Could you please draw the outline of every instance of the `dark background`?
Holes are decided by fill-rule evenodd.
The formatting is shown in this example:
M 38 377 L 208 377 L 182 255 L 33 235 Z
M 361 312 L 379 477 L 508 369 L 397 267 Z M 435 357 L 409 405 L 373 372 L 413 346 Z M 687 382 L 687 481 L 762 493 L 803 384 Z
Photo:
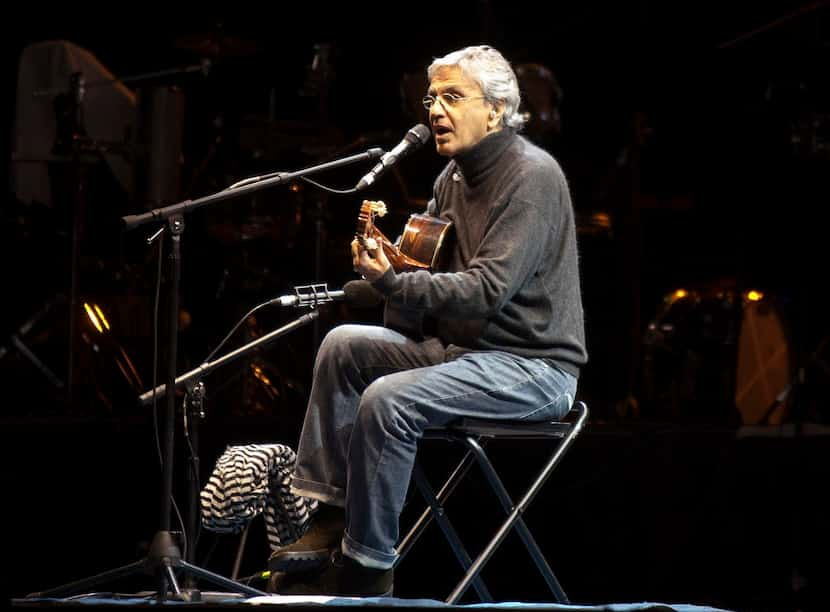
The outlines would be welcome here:
M 7 143 L 15 133 L 18 61 L 28 44 L 64 40 L 86 49 L 144 100 L 165 91 L 181 102 L 181 153 L 175 193 L 162 202 L 149 201 L 141 178 L 147 150 L 133 148 L 138 187 L 125 191 L 99 162 L 84 170 L 84 228 L 77 271 L 79 300 L 97 303 L 114 324 L 107 338 L 97 338 L 79 311 L 71 400 L 45 377 L 37 364 L 66 376 L 74 182 L 66 164 L 53 164 L 54 203 L 24 202 L 9 188 L 3 206 L 3 470 L 10 552 L 16 562 L 4 575 L 14 596 L 133 561 L 156 529 L 159 485 L 151 408 L 138 406 L 134 396 L 152 385 L 154 300 L 159 252 L 144 242 L 154 225 L 123 232 L 120 217 L 215 192 L 244 177 L 279 170 L 296 170 L 376 146 L 390 149 L 420 117 L 400 88 L 405 75 L 419 75 L 432 58 L 468 44 L 493 43 L 516 65 L 542 64 L 554 74 L 563 98 L 553 107 L 527 107 L 532 116 L 554 107 L 561 113 L 561 131 L 528 128 L 528 135 L 556 155 L 569 178 L 578 221 L 590 362 L 579 391 L 591 408 L 593 421 L 529 517 L 544 534 L 554 567 L 574 602 L 653 600 L 709 603 L 743 609 L 793 609 L 823 600 L 828 582 L 826 511 L 816 495 L 826 484 L 828 407 L 826 242 L 830 120 L 828 93 L 828 12 L 824 2 L 558 2 L 491 2 L 327 5 L 308 3 L 274 6 L 273 16 L 249 7 L 223 10 L 133 6 L 86 9 L 65 5 L 22 15 L 6 23 L 1 126 Z M 352 278 L 347 251 L 361 197 L 331 195 L 300 181 L 200 209 L 188 216 L 184 235 L 178 373 L 200 364 L 252 307 L 303 283 L 326 282 L 335 289 Z M 262 441 L 296 444 L 315 346 L 328 327 L 345 320 L 375 321 L 379 313 L 339 305 L 322 309 L 319 324 L 302 328 L 210 374 L 200 448 L 203 479 L 226 444 Z M 717 293 L 762 289 L 778 311 L 794 380 L 781 427 L 747 429 L 732 399 L 736 345 L 735 314 Z M 371 196 L 386 200 L 393 212 L 382 227 L 392 237 L 421 206 L 442 163 L 428 144 L 379 181 Z M 689 333 L 661 353 L 646 341 L 649 322 L 661 323 L 663 298 L 678 287 L 697 287 L 709 301 L 679 317 Z M 439 562 L 415 552 L 397 579 L 401 596 L 442 596 L 442 582 L 423 568 Z M 545 593 L 526 581 L 519 548 L 491 569 L 509 599 L 545 600 Z M 230 349 L 292 320 L 301 313 L 270 307 L 247 319 L 223 348 Z M 335 188 L 349 188 L 370 166 L 365 163 L 314 177 Z M 159 384 L 164 380 L 167 267 L 162 267 Z M 179 437 L 176 468 L 177 498 L 186 511 L 186 457 Z M 225 540 L 205 563 L 227 574 L 234 546 Z M 206 72 L 154 74 L 209 61 Z M 506 464 L 521 477 L 517 449 L 507 449 Z M 254 570 L 266 553 L 250 545 L 249 562 Z M 452 563 L 436 539 L 438 560 Z

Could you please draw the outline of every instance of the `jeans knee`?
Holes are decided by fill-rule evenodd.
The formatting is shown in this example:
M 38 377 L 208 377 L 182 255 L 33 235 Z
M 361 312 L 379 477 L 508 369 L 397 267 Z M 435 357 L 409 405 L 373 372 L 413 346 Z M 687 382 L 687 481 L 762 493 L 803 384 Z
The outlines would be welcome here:
M 421 415 L 414 407 L 405 403 L 396 393 L 395 385 L 391 384 L 387 377 L 381 377 L 369 385 L 362 395 L 358 415 L 361 427 L 381 432 L 385 435 L 391 435 L 399 439 L 416 440 L 423 427 Z
M 320 364 L 325 363 L 336 367 L 351 362 L 355 349 L 366 335 L 357 330 L 361 327 L 357 325 L 348 324 L 338 326 L 334 328 L 326 334 L 319 348 L 316 361 L 316 366 L 320 368 Z
M 365 411 L 367 416 L 373 416 L 373 418 L 382 418 L 385 413 L 393 412 L 394 408 L 390 401 L 392 390 L 386 382 L 386 377 L 380 377 L 371 383 L 364 391 L 361 398 L 361 406 Z

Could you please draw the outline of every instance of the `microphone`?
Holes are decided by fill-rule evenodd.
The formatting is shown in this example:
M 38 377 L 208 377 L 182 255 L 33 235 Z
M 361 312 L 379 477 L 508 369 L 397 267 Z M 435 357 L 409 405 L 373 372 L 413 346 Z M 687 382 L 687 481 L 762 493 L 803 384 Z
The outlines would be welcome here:
M 348 305 L 359 308 L 370 308 L 380 303 L 384 295 L 374 289 L 368 281 L 362 280 L 348 281 L 342 290 L 329 290 L 326 284 L 298 286 L 294 288 L 294 294 L 282 296 L 272 299 L 268 303 L 286 307 L 314 307 L 320 304 L 338 301 L 346 301 Z
M 372 170 L 359 180 L 355 188 L 356 191 L 361 191 L 372 185 L 386 170 L 397 162 L 399 158 L 403 157 L 427 142 L 431 134 L 430 130 L 425 124 L 418 124 L 407 132 L 402 141 L 390 151 L 384 154 Z

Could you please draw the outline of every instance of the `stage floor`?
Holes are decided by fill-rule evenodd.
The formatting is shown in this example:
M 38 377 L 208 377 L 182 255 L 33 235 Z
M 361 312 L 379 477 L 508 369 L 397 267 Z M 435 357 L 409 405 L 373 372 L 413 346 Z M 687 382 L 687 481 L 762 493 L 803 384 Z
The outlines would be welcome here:
M 203 593 L 201 601 L 191 603 L 175 600 L 165 601 L 168 605 L 237 609 L 250 606 L 260 608 L 279 608 L 283 610 L 301 610 L 309 608 L 325 608 L 329 609 L 362 607 L 373 609 L 416 610 L 467 610 L 483 611 L 490 610 L 546 610 L 566 612 L 733 612 L 704 605 L 659 603 L 653 602 L 594 604 L 589 605 L 544 603 L 526 603 L 515 601 L 492 603 L 462 604 L 451 605 L 437 600 L 425 599 L 409 599 L 389 597 L 371 598 L 351 598 L 320 596 L 286 596 L 274 595 L 259 597 L 243 598 L 220 593 Z M 113 606 L 124 607 L 155 607 L 159 605 L 153 593 L 112 596 L 91 595 L 65 599 L 16 599 L 11 602 L 16 607 Z

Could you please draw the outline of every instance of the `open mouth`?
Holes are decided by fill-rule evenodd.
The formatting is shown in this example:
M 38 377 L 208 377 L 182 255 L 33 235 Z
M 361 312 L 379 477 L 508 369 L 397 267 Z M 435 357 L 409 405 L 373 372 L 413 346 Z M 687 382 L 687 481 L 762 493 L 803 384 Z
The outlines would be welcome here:
M 447 127 L 438 125 L 433 127 L 433 131 L 436 137 L 444 136 L 445 135 L 451 132 L 451 129 Z

